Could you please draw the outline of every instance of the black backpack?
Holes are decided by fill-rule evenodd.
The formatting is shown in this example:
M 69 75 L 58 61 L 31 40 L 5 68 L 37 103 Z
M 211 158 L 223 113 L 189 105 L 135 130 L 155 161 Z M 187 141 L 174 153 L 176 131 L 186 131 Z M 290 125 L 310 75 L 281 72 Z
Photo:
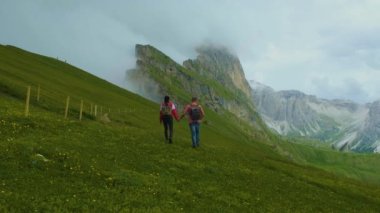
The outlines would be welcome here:
M 195 106 L 190 106 L 189 115 L 191 119 L 191 120 L 196 121 L 201 119 L 201 110 L 199 106 L 197 105 Z

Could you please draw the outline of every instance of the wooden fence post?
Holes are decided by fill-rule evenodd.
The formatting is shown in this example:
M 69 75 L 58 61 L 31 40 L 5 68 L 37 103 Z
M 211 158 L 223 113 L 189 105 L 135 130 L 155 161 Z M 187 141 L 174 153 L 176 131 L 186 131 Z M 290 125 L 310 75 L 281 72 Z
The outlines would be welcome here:
M 66 100 L 65 116 L 65 119 L 67 119 L 69 106 L 70 98 L 70 96 L 68 96 Z
M 97 105 L 95 105 L 94 110 L 94 114 L 96 118 L 97 115 Z
M 40 85 L 38 85 L 37 92 L 37 102 L 41 101 L 40 100 Z
M 80 113 L 79 118 L 80 122 L 82 120 L 83 106 L 83 100 L 81 100 L 80 109 Z
M 31 86 L 28 86 L 27 89 L 26 99 L 25 112 L 25 116 L 28 117 L 29 115 L 29 108 L 30 98 Z

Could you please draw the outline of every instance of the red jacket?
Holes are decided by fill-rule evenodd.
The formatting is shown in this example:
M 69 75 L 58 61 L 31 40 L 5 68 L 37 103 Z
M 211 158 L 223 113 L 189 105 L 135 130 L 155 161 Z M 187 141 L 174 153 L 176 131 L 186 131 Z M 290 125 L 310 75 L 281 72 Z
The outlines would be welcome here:
M 177 120 L 179 120 L 179 117 L 177 113 L 175 105 L 170 100 L 168 104 L 167 102 L 167 106 L 169 106 L 171 109 L 171 116 L 172 116 Z M 160 121 L 161 123 L 164 115 L 162 111 L 163 107 L 166 106 L 166 104 L 164 101 L 162 104 L 161 102 L 160 109 Z

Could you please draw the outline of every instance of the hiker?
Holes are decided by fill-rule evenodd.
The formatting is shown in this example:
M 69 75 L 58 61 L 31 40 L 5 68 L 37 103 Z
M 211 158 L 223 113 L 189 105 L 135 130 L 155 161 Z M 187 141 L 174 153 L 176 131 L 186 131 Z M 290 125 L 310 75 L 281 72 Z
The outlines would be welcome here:
M 170 97 L 169 96 L 165 96 L 164 98 L 164 102 L 162 104 L 161 102 L 160 111 L 160 123 L 163 123 L 164 127 L 164 133 L 166 142 L 167 142 L 171 144 L 172 143 L 173 129 L 173 116 L 178 122 L 179 120 L 178 116 L 174 103 L 170 101 Z
M 191 103 L 186 106 L 180 118 L 180 121 L 186 114 L 188 118 L 188 121 L 191 133 L 192 143 L 192 147 L 194 148 L 199 147 L 200 143 L 200 124 L 205 115 L 203 108 L 198 103 L 198 99 L 195 97 L 193 97 Z

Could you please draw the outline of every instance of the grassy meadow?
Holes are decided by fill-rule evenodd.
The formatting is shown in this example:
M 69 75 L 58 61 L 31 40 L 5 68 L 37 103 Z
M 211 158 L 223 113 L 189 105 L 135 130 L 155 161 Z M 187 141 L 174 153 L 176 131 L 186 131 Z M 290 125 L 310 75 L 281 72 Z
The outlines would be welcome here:
M 59 60 L 35 54 L 10 46 L 0 46 L 0 212 L 73 212 L 216 212 L 380 212 L 380 185 L 376 184 L 378 174 L 374 170 L 378 157 L 370 157 L 368 169 L 375 176 L 372 182 L 366 181 L 365 171 L 353 179 L 348 168 L 356 169 L 352 162 L 364 162 L 356 170 L 364 169 L 366 156 L 336 153 L 328 154 L 326 150 L 313 151 L 311 147 L 276 141 L 268 143 L 249 135 L 238 126 L 207 109 L 207 123 L 201 126 L 201 148 L 192 150 L 187 122 L 175 123 L 174 144 L 166 144 L 163 138 L 163 130 L 158 119 L 158 105 Z M 32 85 L 30 117 L 24 115 L 26 88 Z M 70 99 L 69 119 L 64 119 L 65 100 L 68 95 Z M 90 109 L 90 104 L 102 107 L 103 112 L 95 117 Z M 78 121 L 80 100 L 84 101 L 84 116 L 82 121 Z M 41 89 L 40 101 L 35 100 L 38 84 Z M 111 122 L 106 122 L 99 117 L 106 112 Z M 348 172 L 333 172 L 340 169 Z

